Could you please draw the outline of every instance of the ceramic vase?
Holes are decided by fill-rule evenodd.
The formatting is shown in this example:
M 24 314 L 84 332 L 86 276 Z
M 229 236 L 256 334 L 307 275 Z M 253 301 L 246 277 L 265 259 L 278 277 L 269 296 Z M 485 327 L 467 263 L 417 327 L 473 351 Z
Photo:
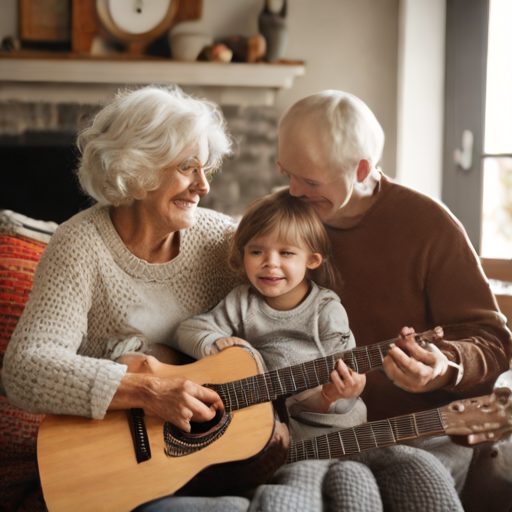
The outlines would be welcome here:
M 288 28 L 286 22 L 287 0 L 265 0 L 265 5 L 259 16 L 258 21 L 259 31 L 265 38 L 267 47 L 264 59 L 268 62 L 275 62 L 281 60 L 285 55 L 288 43 Z

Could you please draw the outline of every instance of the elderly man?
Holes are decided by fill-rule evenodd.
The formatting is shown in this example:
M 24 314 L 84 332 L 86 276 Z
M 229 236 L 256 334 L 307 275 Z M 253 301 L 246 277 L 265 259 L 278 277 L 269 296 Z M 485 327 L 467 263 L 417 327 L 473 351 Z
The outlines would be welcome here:
M 442 325 L 445 333 L 444 339 L 431 351 L 418 347 L 410 337 L 395 344 L 384 361 L 384 372 L 370 373 L 362 397 L 367 406 L 370 421 L 437 407 L 461 396 L 477 396 L 490 392 L 497 376 L 509 369 L 512 349 L 512 338 L 498 309 L 475 253 L 461 224 L 445 207 L 425 196 L 391 181 L 377 168 L 384 144 L 384 134 L 374 115 L 362 101 L 350 94 L 332 90 L 315 94 L 298 101 L 285 112 L 280 122 L 278 163 L 280 172 L 289 179 L 290 193 L 313 205 L 326 225 L 333 249 L 333 258 L 341 277 L 335 289 L 347 311 L 352 331 L 359 346 L 374 344 L 402 333 L 420 332 Z M 505 456 L 499 452 L 510 450 L 510 442 L 498 443 L 487 457 L 468 448 L 459 447 L 446 438 L 419 445 L 436 454 L 451 470 L 468 510 L 477 502 L 468 489 L 479 487 L 473 484 L 483 472 L 496 475 L 496 465 L 503 465 Z M 495 490 L 501 496 L 512 495 L 511 483 L 497 477 L 492 480 L 503 485 Z M 503 505 L 507 511 L 512 504 L 505 499 Z M 472 456 L 475 461 L 466 480 Z

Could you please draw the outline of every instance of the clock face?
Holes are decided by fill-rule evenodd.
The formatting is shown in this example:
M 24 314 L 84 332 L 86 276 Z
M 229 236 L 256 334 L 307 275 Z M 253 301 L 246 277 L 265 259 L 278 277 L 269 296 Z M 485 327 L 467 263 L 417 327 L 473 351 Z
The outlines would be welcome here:
M 143 34 L 149 32 L 163 22 L 169 10 L 172 0 L 107 0 L 109 12 L 113 23 L 122 31 L 128 34 Z
M 158 37 L 171 28 L 178 11 L 178 2 L 174 0 L 95 0 L 97 14 L 102 27 L 109 33 L 120 40 L 131 43 L 149 41 Z

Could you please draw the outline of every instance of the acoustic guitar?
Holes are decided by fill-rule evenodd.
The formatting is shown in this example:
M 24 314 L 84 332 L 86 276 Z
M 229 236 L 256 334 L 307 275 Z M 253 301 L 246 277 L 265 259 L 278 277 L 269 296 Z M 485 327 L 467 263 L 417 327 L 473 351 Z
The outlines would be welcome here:
M 46 503 L 50 512 L 69 511 L 128 511 L 145 502 L 175 493 L 207 467 L 228 462 L 248 459 L 264 451 L 273 435 L 275 423 L 272 401 L 329 382 L 329 376 L 339 358 L 355 371 L 364 373 L 380 367 L 394 339 L 266 373 L 260 375 L 254 354 L 245 347 L 233 347 L 183 367 L 160 364 L 158 375 L 166 378 L 181 377 L 212 388 L 220 395 L 225 405 L 225 412 L 207 423 L 192 423 L 192 433 L 186 433 L 156 416 L 146 415 L 140 410 L 108 412 L 102 421 L 70 416 L 47 415 L 40 426 L 37 445 L 39 471 Z M 449 433 L 466 433 L 456 429 L 447 411 L 429 413 L 433 417 L 421 413 L 383 422 L 367 423 L 339 434 L 339 447 L 331 435 L 291 444 L 287 461 L 328 456 L 336 457 L 396 443 L 404 439 Z M 417 342 L 423 344 L 442 337 L 442 329 L 415 335 Z M 484 399 L 493 404 L 502 403 L 491 397 Z

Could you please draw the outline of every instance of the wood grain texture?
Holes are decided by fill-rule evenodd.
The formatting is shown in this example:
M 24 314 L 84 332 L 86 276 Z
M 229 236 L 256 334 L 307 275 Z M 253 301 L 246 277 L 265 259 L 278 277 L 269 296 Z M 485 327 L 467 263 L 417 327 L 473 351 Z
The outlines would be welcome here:
M 20 38 L 22 41 L 45 42 L 66 42 L 70 40 L 71 18 L 68 0 L 20 0 L 19 5 L 20 27 Z
M 201 19 L 202 15 L 203 7 L 203 0 L 179 0 L 178 12 L 176 16 L 175 23 L 183 21 L 192 20 L 196 20 Z
M 72 51 L 75 53 L 84 53 L 89 54 L 91 49 L 92 41 L 98 30 L 98 21 L 96 17 L 95 4 L 95 0 L 72 0 Z
M 178 458 L 169 458 L 164 454 L 163 420 L 155 416 L 145 416 L 152 457 L 149 461 L 137 464 L 126 410 L 109 412 L 102 421 L 68 416 L 47 415 L 41 426 L 38 439 L 38 463 L 45 500 L 50 512 L 71 511 L 128 511 L 145 502 L 174 493 L 203 469 L 213 464 L 246 459 L 262 451 L 272 436 L 274 422 L 272 404 L 264 403 L 234 412 L 232 421 L 224 435 L 211 445 L 196 453 Z M 233 347 L 216 355 L 185 366 L 166 366 L 161 376 L 184 377 L 200 384 L 219 383 L 240 379 L 258 373 L 257 365 L 250 352 L 238 347 Z

